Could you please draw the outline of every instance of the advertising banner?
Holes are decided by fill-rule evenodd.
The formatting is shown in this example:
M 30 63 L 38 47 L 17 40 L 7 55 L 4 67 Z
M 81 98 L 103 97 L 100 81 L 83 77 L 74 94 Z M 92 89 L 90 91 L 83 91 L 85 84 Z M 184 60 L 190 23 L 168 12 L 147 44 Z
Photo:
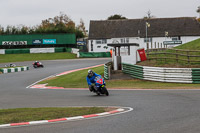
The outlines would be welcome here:
M 2 45 L 27 45 L 27 41 L 2 41 Z
M 163 44 L 165 45 L 169 45 L 182 44 L 182 41 L 164 41 Z
M 143 61 L 147 60 L 144 48 L 142 49 L 137 50 L 139 54 L 141 61 Z
M 86 43 L 87 42 L 81 41 L 77 41 L 77 45 L 80 46 L 84 46 Z
M 43 44 L 56 44 L 56 39 L 43 39 Z
M 34 39 L 33 41 L 32 39 L 32 44 L 43 44 L 43 40 L 41 39 Z

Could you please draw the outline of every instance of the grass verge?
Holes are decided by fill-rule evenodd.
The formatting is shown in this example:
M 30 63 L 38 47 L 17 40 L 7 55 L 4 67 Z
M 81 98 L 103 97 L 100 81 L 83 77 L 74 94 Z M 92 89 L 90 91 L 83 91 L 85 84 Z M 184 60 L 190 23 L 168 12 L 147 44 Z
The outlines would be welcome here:
M 0 124 L 16 123 L 25 122 L 35 121 L 44 120 L 48 120 L 62 118 L 78 116 L 93 114 L 100 113 L 112 110 L 111 108 L 99 107 L 76 107 L 56 108 L 52 107 L 50 108 L 27 108 L 9 109 L 0 109 Z
M 16 62 L 28 61 L 43 60 L 49 60 L 64 59 L 74 59 L 76 58 L 76 54 L 69 53 L 65 52 L 61 53 L 45 53 L 29 54 L 8 54 L 0 55 L 0 63 Z
M 149 81 L 134 79 L 130 79 L 132 80 L 106 80 L 106 85 L 108 89 L 111 88 L 131 89 L 195 89 L 200 88 L 198 84 L 191 84 L 173 83 L 168 83 Z M 69 74 L 58 77 L 57 77 L 43 81 L 37 84 L 43 84 L 48 83 L 48 86 L 54 86 L 68 88 L 87 88 L 88 86 L 86 80 L 87 70 L 83 70 L 75 72 Z M 103 65 L 99 67 L 93 68 L 93 71 L 101 75 L 103 75 L 104 69 Z
M 81 70 L 79 71 L 70 73 L 66 75 L 61 76 L 52 78 L 53 79 L 48 79 L 39 83 L 40 84 L 44 84 L 48 83 L 49 86 L 53 86 L 69 88 L 86 88 L 88 87 L 86 79 L 87 73 L 88 75 L 87 71 L 89 70 Z M 103 75 L 104 71 L 104 67 L 102 66 L 100 67 L 96 67 L 92 69 L 95 72 L 101 75 Z

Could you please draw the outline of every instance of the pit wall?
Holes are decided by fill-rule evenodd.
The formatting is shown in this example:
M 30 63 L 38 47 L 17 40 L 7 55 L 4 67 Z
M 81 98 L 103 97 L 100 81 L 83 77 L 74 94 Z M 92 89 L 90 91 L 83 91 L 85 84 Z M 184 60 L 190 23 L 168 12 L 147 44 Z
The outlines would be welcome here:
M 122 64 L 123 72 L 127 74 L 128 74 L 134 78 L 146 80 L 156 81 L 163 82 L 184 83 L 200 83 L 200 68 L 174 68 L 156 67 L 151 67 L 134 65 L 123 63 Z
M 77 51 L 80 49 L 73 48 L 57 47 L 53 48 L 38 48 L 22 49 L 0 49 L 0 54 L 18 54 L 33 53 L 53 53 L 64 52 L 68 52 L 77 54 Z

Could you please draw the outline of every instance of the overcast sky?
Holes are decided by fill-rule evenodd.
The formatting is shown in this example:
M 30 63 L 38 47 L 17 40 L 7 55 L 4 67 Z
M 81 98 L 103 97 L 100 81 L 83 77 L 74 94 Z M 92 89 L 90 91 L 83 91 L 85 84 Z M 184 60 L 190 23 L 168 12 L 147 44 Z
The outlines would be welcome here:
M 115 14 L 119 14 L 126 17 L 130 19 L 141 18 L 147 15 L 149 9 L 155 17 L 159 18 L 168 17 L 197 17 L 200 15 L 196 11 L 198 6 L 200 6 L 200 0 L 0 0 L 0 25 L 4 27 L 8 25 L 12 25 L 17 26 L 21 24 L 28 26 L 34 26 L 40 24 L 42 20 L 52 18 L 62 12 L 67 15 L 77 24 L 75 25 L 79 24 L 81 17 L 85 23 L 86 28 L 88 29 L 90 20 L 105 20 L 110 16 Z

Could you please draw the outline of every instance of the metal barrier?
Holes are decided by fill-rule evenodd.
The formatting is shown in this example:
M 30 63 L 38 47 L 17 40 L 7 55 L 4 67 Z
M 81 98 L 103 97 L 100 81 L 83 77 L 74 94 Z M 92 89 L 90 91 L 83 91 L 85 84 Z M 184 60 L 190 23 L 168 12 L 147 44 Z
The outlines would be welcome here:
M 134 78 L 147 80 L 165 82 L 183 83 L 200 83 L 200 68 L 173 68 L 155 67 L 151 67 L 134 65 L 123 63 L 122 62 L 123 72 L 130 75 Z

